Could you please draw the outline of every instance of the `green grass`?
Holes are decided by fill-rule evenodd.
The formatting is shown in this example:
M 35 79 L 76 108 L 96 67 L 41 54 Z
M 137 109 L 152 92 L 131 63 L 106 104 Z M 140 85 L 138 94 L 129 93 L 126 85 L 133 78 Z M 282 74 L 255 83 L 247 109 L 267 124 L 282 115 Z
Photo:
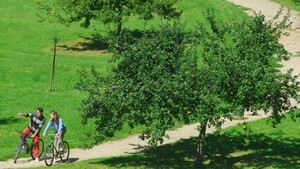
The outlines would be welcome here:
M 299 4 L 295 4 L 293 0 L 271 0 L 278 3 L 282 5 L 283 6 L 287 7 L 296 11 L 299 13 L 300 13 L 300 2 Z
M 247 17 L 243 11 L 248 10 L 245 8 L 243 8 L 229 3 L 225 1 L 216 0 L 210 1 L 206 1 L 200 0 L 198 1 L 194 0 L 191 0 L 187 1 L 180 1 L 178 5 L 176 6 L 183 11 L 182 16 L 182 22 L 185 23 L 187 28 L 193 30 L 195 26 L 196 23 L 200 21 L 206 25 L 208 24 L 204 17 L 204 13 L 209 9 L 214 9 L 214 12 L 218 21 L 230 21 L 235 20 L 235 22 L 240 22 L 246 19 Z
M 294 55 L 292 56 L 296 57 L 300 57 L 300 52 L 298 52 Z
M 274 129 L 270 124 L 268 124 L 266 119 L 264 119 L 248 123 L 245 131 L 243 125 L 231 127 L 226 129 L 221 132 L 221 135 L 216 133 L 212 134 L 208 134 L 206 139 L 205 160 L 203 164 L 200 168 L 270 168 L 300 168 L 300 159 L 299 155 L 300 149 L 300 137 L 299 132 L 300 128 L 299 121 L 293 121 L 288 117 Z M 67 163 L 54 166 L 52 168 L 63 168 L 67 169 L 82 168 L 90 169 L 113 168 L 136 168 L 140 169 L 149 168 L 194 168 L 193 163 L 193 157 L 195 153 L 197 138 L 182 139 L 178 142 L 162 146 L 132 155 L 108 158 L 100 158 L 73 163 L 74 161 Z
M 86 98 L 86 93 L 74 89 L 74 85 L 78 80 L 78 70 L 83 67 L 87 68 L 94 66 L 100 71 L 105 74 L 110 65 L 107 63 L 111 56 L 100 49 L 93 51 L 83 48 L 93 44 L 87 40 L 92 34 L 97 33 L 104 34 L 104 28 L 98 22 L 92 22 L 91 28 L 85 29 L 80 27 L 78 23 L 72 25 L 68 28 L 55 23 L 43 22 L 38 22 L 39 19 L 35 13 L 39 13 L 35 0 L 19 1 L 21 0 L 1 0 L 0 11 L 1 15 L 0 20 L 0 125 L 0 147 L 1 149 L 0 160 L 6 160 L 14 157 L 14 150 L 16 145 L 19 140 L 19 135 L 15 130 L 23 130 L 28 123 L 29 119 L 16 117 L 16 114 L 20 112 L 35 112 L 36 108 L 40 106 L 44 108 L 47 119 L 49 118 L 49 112 L 54 109 L 58 111 L 68 129 L 66 135 L 66 139 L 70 144 L 71 148 L 80 147 L 92 140 L 82 140 L 83 133 L 92 129 L 93 123 L 86 126 L 81 125 L 80 110 L 81 101 Z M 188 1 L 182 1 L 176 6 L 184 11 L 181 19 L 186 25 L 187 29 L 192 29 L 197 20 L 203 21 L 203 12 L 210 8 L 214 8 L 219 20 L 229 21 L 233 18 L 240 21 L 246 18 L 246 14 L 242 12 L 244 9 L 233 5 L 223 0 L 215 0 L 211 1 L 203 0 L 192 0 Z M 50 85 L 53 51 L 52 52 L 53 40 L 56 35 L 59 39 L 56 63 L 54 85 L 54 92 L 49 92 Z M 138 29 L 143 29 L 143 26 L 159 25 L 159 19 L 152 20 L 146 23 L 136 18 L 131 18 L 124 27 L 131 30 Z M 123 138 L 129 135 L 127 128 L 117 133 L 113 139 Z M 132 133 L 136 133 L 141 131 L 141 127 L 137 127 Z

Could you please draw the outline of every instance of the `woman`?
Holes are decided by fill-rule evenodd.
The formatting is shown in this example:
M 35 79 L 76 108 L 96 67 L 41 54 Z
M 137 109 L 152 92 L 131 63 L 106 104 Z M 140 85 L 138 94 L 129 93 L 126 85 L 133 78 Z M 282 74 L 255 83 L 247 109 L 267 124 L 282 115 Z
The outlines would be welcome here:
M 56 148 L 56 149 L 62 151 L 59 149 L 59 145 L 62 141 L 66 132 L 66 127 L 64 126 L 62 118 L 61 119 L 56 111 L 51 111 L 50 114 L 50 120 L 49 120 L 47 125 L 45 129 L 44 130 L 43 135 L 46 136 L 47 134 L 48 129 L 49 131 L 50 125 L 55 131 L 55 137 L 54 144 Z

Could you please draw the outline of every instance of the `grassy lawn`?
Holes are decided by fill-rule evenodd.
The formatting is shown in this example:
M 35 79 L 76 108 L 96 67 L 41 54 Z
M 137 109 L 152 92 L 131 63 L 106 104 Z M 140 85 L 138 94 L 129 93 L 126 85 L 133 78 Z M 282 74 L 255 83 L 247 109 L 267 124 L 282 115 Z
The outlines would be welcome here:
M 0 12 L 2 15 L 0 19 L 0 80 L 0 134 L 1 138 L 0 143 L 1 152 L 0 156 L 0 160 L 6 160 L 14 157 L 14 150 L 16 145 L 19 140 L 19 135 L 15 130 L 23 130 L 28 123 L 30 119 L 17 117 L 16 114 L 20 112 L 35 112 L 37 107 L 43 107 L 45 116 L 49 119 L 49 112 L 55 108 L 63 119 L 68 129 L 66 137 L 70 144 L 71 148 L 81 147 L 92 140 L 82 140 L 82 134 L 91 129 L 93 124 L 86 126 L 81 125 L 80 110 L 79 110 L 81 102 L 86 97 L 86 93 L 74 89 L 74 85 L 78 80 L 78 70 L 94 66 L 104 74 L 109 66 L 108 62 L 111 56 L 106 50 L 106 46 L 93 41 L 92 34 L 96 34 L 105 35 L 104 28 L 100 23 L 93 22 L 90 28 L 86 29 L 80 27 L 78 23 L 73 24 L 69 27 L 65 27 L 59 24 L 46 22 L 40 22 L 36 14 L 40 13 L 34 0 L 21 1 L 17 0 L 1 0 Z M 207 1 L 205 0 L 192 0 L 190 1 L 182 1 L 176 6 L 183 10 L 182 22 L 186 23 L 187 29 L 192 29 L 198 19 L 203 21 L 203 12 L 210 8 L 214 8 L 220 20 L 226 20 L 230 21 L 233 17 L 240 16 L 236 19 L 240 21 L 248 17 L 241 11 L 245 9 L 237 7 L 222 0 Z M 123 27 L 130 30 L 141 29 L 154 25 L 158 26 L 160 21 L 156 18 L 148 22 L 141 21 L 136 18 L 130 18 L 128 22 Z M 54 92 L 49 92 L 50 86 L 53 51 L 53 38 L 58 36 L 58 48 L 56 61 L 54 85 Z M 125 129 L 117 133 L 113 139 L 123 138 L 129 135 L 128 129 Z M 132 133 L 140 132 L 142 130 L 138 127 Z
M 300 1 L 298 1 L 299 3 L 297 4 L 294 3 L 294 0 L 271 0 L 278 3 L 282 5 L 283 6 L 287 7 L 296 11 L 299 13 L 300 13 L 300 5 Z
M 247 126 L 243 125 L 231 127 L 224 130 L 220 133 L 209 134 L 207 137 L 205 155 L 206 153 L 205 161 L 201 168 L 300 168 L 300 159 L 299 155 L 300 151 L 300 137 L 299 132 L 300 128 L 299 121 L 293 121 L 288 117 L 281 122 L 276 128 L 272 128 L 270 124 L 267 124 L 267 119 L 264 119 L 248 123 Z M 108 158 L 101 158 L 74 163 L 72 162 L 53 166 L 52 168 L 60 168 L 62 167 L 67 169 L 82 168 L 90 169 L 111 168 L 137 168 L 141 169 L 146 168 L 193 168 L 193 155 L 195 154 L 196 142 L 196 138 L 188 138 L 175 143 L 148 150 L 137 154 L 132 155 Z M 44 168 L 48 167 L 40 167 Z
M 16 117 L 17 112 L 35 112 L 36 108 L 40 106 L 44 108 L 47 119 L 52 108 L 58 111 L 68 129 L 66 136 L 71 148 L 80 147 L 92 140 L 81 140 L 82 134 L 91 129 L 92 125 L 82 126 L 80 122 L 80 103 L 86 97 L 86 93 L 74 89 L 74 85 L 78 79 L 78 70 L 94 66 L 104 74 L 109 66 L 108 62 L 111 56 L 105 49 L 101 47 L 94 49 L 95 42 L 90 39 L 94 33 L 104 34 L 104 27 L 94 21 L 89 29 L 82 29 L 78 24 L 74 24 L 67 28 L 56 23 L 38 22 L 38 10 L 34 0 L 21 1 L 17 0 L 2 0 L 0 8 L 1 15 L 0 20 L 0 125 L 1 147 L 0 160 L 6 160 L 14 157 L 16 144 L 19 140 L 19 135 L 15 130 L 22 130 L 28 124 L 29 119 Z M 218 138 L 214 135 L 208 135 L 208 155 L 205 167 L 209 168 L 226 167 L 232 168 L 237 167 L 251 167 L 252 162 L 258 161 L 255 165 L 259 168 L 270 166 L 274 162 L 280 168 L 285 167 L 289 168 L 294 165 L 300 165 L 295 153 L 299 151 L 299 136 L 292 134 L 286 137 L 280 134 L 281 130 L 277 129 L 273 131 L 278 138 L 256 132 L 251 135 L 256 141 L 239 142 L 244 134 L 230 135 L 224 135 L 224 142 L 236 141 L 235 150 L 227 147 L 215 149 L 218 145 L 214 140 Z M 118 168 L 122 167 L 131 168 L 192 168 L 192 158 L 195 148 L 195 137 L 172 144 L 138 154 L 129 156 L 100 159 L 91 160 L 74 164 L 64 164 L 56 167 L 77 168 Z M 242 11 L 246 9 L 232 5 L 223 0 L 191 0 L 181 2 L 176 6 L 183 10 L 182 22 L 186 23 L 187 29 L 192 29 L 197 21 L 203 21 L 203 12 L 207 9 L 212 8 L 216 9 L 216 14 L 220 20 L 230 21 L 234 18 L 239 21 L 248 17 Z M 49 93 L 53 53 L 52 48 L 55 35 L 59 38 L 55 73 L 54 92 Z M 125 27 L 131 30 L 141 29 L 145 26 L 158 25 L 160 19 L 155 19 L 146 23 L 135 18 L 131 18 Z M 117 133 L 113 139 L 123 138 L 129 135 L 127 128 Z M 287 121 L 288 128 L 296 129 L 297 125 L 291 122 Z M 137 127 L 132 133 L 140 132 L 141 128 Z M 243 132 L 233 128 L 234 133 Z M 225 158 L 220 158 L 219 150 Z M 279 153 L 275 146 L 279 146 Z M 47 145 L 49 140 L 44 139 Z M 299 124 L 298 129 L 290 131 L 299 131 Z M 287 148 L 284 154 L 283 148 Z M 244 149 L 245 145 L 249 149 Z M 259 146 L 259 150 L 254 146 Z M 286 162 L 291 160 L 293 163 Z M 269 127 L 266 127 L 267 132 Z M 266 161 L 266 164 L 261 164 Z

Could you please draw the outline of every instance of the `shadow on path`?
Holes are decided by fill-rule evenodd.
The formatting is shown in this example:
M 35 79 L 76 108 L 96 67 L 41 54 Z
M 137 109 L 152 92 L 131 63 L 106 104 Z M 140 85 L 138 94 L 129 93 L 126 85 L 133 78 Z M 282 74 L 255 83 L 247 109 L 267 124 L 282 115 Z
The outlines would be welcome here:
M 279 133 L 275 133 L 276 137 L 270 137 L 263 134 L 252 134 L 238 133 L 232 134 L 224 133 L 222 134 L 207 134 L 205 154 L 206 154 L 205 161 L 201 168 L 242 168 L 246 167 L 261 168 L 271 167 L 280 168 L 300 168 L 300 139 L 292 139 L 281 137 Z M 92 164 L 107 165 L 105 166 L 120 168 L 133 167 L 133 168 L 142 166 L 146 168 L 194 168 L 193 162 L 193 158 L 195 154 L 197 138 L 192 138 L 190 139 L 184 139 L 174 143 L 143 151 L 142 153 L 132 155 L 117 157 L 90 162 Z
M 79 160 L 79 158 L 69 158 L 68 161 L 64 162 L 65 163 L 73 163 Z

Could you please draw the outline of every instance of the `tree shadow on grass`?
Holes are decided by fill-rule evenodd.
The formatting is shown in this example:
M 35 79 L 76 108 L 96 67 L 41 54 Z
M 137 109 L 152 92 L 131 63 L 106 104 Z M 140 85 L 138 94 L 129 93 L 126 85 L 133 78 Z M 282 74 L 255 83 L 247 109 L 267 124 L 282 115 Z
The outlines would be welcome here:
M 71 44 L 68 44 L 58 45 L 58 47 L 63 49 L 64 50 L 74 52 L 96 51 L 103 51 L 103 50 L 107 51 L 109 48 L 108 37 L 105 37 L 98 34 L 93 34 L 90 36 L 81 36 L 81 41 L 78 41 Z M 140 30 L 132 30 L 124 29 L 123 31 L 125 34 L 125 32 L 130 34 L 136 38 L 141 38 L 143 34 Z
M 67 44 L 57 46 L 67 51 L 79 52 L 88 51 L 98 51 L 107 50 L 109 46 L 105 39 L 99 39 L 95 37 L 81 37 L 84 39 L 81 41 L 79 41 L 74 44 Z
M 228 134 L 218 135 L 209 134 L 206 139 L 205 160 L 203 165 L 197 168 L 242 168 L 246 167 L 257 168 L 265 168 L 269 167 L 280 168 L 300 168 L 300 140 L 294 140 L 278 136 L 275 139 L 262 134 L 242 135 L 232 135 Z M 114 168 L 138 167 L 145 168 L 196 168 L 193 164 L 193 159 L 195 154 L 197 138 L 192 138 L 190 139 L 185 139 L 175 143 L 162 146 L 141 152 L 141 153 L 125 156 L 117 157 L 91 162 L 91 164 L 99 164 Z
M 81 36 L 82 39 L 78 41 L 68 44 L 66 44 L 58 45 L 58 47 L 66 51 L 73 52 L 77 52 L 96 51 L 106 51 L 109 49 L 109 45 L 108 40 L 109 37 L 105 37 L 97 34 L 93 34 L 90 36 Z M 121 31 L 125 34 L 131 34 L 134 38 L 138 39 L 142 38 L 145 34 L 150 34 L 154 31 L 150 30 L 143 30 L 143 31 L 135 29 L 135 30 L 124 29 Z
M 4 118 L 0 118 L 0 123 L 1 125 L 10 124 L 17 123 L 21 120 L 19 118 L 13 117 L 6 117 Z
M 280 168 L 300 168 L 300 140 L 281 137 L 279 132 L 277 136 L 269 136 L 262 134 L 254 134 L 248 135 L 239 133 L 241 135 L 232 135 L 228 134 L 219 136 L 217 135 L 209 135 L 207 142 L 207 147 L 206 151 L 208 164 L 203 166 L 210 168 L 222 168 L 226 167 L 235 168 L 242 168 L 246 167 L 259 168 L 265 168 L 269 167 Z

